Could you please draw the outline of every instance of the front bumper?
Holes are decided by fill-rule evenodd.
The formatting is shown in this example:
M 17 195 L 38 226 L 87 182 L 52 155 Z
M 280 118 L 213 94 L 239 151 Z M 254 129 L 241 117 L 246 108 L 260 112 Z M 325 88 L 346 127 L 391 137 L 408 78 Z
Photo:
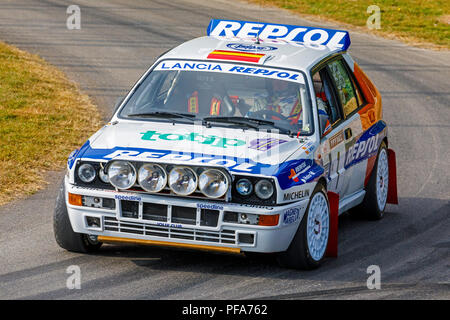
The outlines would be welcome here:
M 285 251 L 291 242 L 303 217 L 309 198 L 287 205 L 270 207 L 266 206 L 256 206 L 195 199 L 188 199 L 166 196 L 79 187 L 69 184 L 66 177 L 65 184 L 65 195 L 67 208 L 71 224 L 74 232 L 98 236 L 100 241 L 107 242 L 134 243 L 183 247 L 236 253 L 243 251 L 268 253 Z M 279 214 L 278 226 L 264 226 L 223 222 L 224 212 L 232 212 L 265 215 Z M 68 193 L 86 196 L 114 199 L 115 203 L 115 209 L 98 208 L 83 206 L 76 206 L 68 203 Z M 167 206 L 167 221 L 157 221 L 146 219 L 142 216 L 142 208 L 144 203 L 157 204 Z M 171 213 L 174 207 L 196 208 L 197 218 L 193 224 L 173 223 Z M 124 217 L 122 213 L 121 202 L 125 198 L 138 202 L 140 215 L 136 218 Z M 203 208 L 213 208 L 218 211 L 217 226 L 205 226 L 200 223 Z M 87 221 L 88 217 L 99 219 L 100 225 L 95 227 L 89 226 Z

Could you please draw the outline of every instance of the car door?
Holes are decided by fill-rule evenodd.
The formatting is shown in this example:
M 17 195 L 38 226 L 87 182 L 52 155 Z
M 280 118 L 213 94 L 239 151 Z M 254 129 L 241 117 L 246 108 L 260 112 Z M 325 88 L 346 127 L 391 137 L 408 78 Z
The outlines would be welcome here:
M 343 129 L 343 136 L 345 147 L 345 156 L 346 160 L 343 168 L 339 169 L 346 174 L 346 184 L 341 186 L 342 187 L 340 196 L 343 198 L 349 196 L 358 192 L 364 188 L 364 179 L 366 172 L 366 167 L 365 163 L 352 164 L 352 162 L 347 160 L 351 159 L 351 153 L 354 153 L 358 140 L 363 133 L 360 116 L 357 112 L 364 102 L 363 99 L 344 59 L 340 57 L 329 62 L 327 66 L 336 91 L 339 104 L 343 113 L 344 122 Z
M 321 138 L 320 152 L 322 165 L 323 165 L 327 179 L 327 189 L 338 194 L 343 197 L 348 178 L 345 174 L 345 151 L 346 153 L 344 130 L 345 125 L 343 114 L 341 110 L 338 96 L 327 66 L 325 65 L 317 70 L 313 70 L 312 80 L 313 80 L 317 112 L 319 116 L 319 127 Z

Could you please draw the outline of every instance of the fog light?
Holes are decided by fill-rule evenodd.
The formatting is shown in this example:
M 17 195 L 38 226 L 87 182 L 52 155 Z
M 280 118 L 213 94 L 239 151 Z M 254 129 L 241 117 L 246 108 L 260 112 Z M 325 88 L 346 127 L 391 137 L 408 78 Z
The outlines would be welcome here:
M 86 220 L 88 227 L 100 228 L 101 224 L 100 223 L 100 218 L 96 217 L 91 217 L 87 216 L 86 219 Z
M 239 243 L 252 244 L 254 243 L 254 234 L 240 233 L 238 235 L 238 239 Z

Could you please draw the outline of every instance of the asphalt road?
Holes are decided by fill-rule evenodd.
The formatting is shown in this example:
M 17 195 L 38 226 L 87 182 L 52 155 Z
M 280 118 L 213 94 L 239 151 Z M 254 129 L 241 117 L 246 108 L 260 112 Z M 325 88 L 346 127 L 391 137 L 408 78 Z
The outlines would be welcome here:
M 388 206 L 385 219 L 375 222 L 352 220 L 345 214 L 339 218 L 339 259 L 330 259 L 319 270 L 304 272 L 282 269 L 272 260 L 263 261 L 236 256 L 146 247 L 107 245 L 99 254 L 87 255 L 69 253 L 59 248 L 54 241 L 52 226 L 53 207 L 62 172 L 49 173 L 47 189 L 25 200 L 13 202 L 0 208 L 0 299 L 228 299 L 267 298 L 304 299 L 418 298 L 425 299 L 450 298 L 450 142 L 450 53 L 413 48 L 397 42 L 352 32 L 351 54 L 373 80 L 382 93 L 385 118 L 389 126 L 390 146 L 396 150 L 398 165 L 399 206 Z M 98 104 L 106 120 L 110 116 L 115 99 L 126 92 L 159 54 L 184 41 L 204 34 L 210 18 L 255 19 L 280 23 L 313 24 L 282 11 L 247 5 L 239 2 L 186 0 L 166 1 L 122 0 L 100 1 L 60 0 L 0 0 L 0 39 L 41 56 L 62 69 Z M 81 30 L 67 30 L 66 25 L 66 7 L 77 3 L 81 9 Z M 82 274 L 80 291 L 66 289 L 67 267 L 78 264 Z M 370 264 L 381 267 L 381 290 L 371 290 L 366 288 L 367 268 Z

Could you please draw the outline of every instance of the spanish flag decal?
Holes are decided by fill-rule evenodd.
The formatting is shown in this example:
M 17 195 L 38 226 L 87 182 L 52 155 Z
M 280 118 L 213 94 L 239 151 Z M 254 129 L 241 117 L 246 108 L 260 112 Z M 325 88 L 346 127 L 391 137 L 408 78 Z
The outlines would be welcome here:
M 253 62 L 259 62 L 259 61 L 264 55 L 265 54 L 252 53 L 244 52 L 232 51 L 220 50 L 216 50 L 212 52 L 206 57 L 209 59 L 232 60 L 238 61 Z

